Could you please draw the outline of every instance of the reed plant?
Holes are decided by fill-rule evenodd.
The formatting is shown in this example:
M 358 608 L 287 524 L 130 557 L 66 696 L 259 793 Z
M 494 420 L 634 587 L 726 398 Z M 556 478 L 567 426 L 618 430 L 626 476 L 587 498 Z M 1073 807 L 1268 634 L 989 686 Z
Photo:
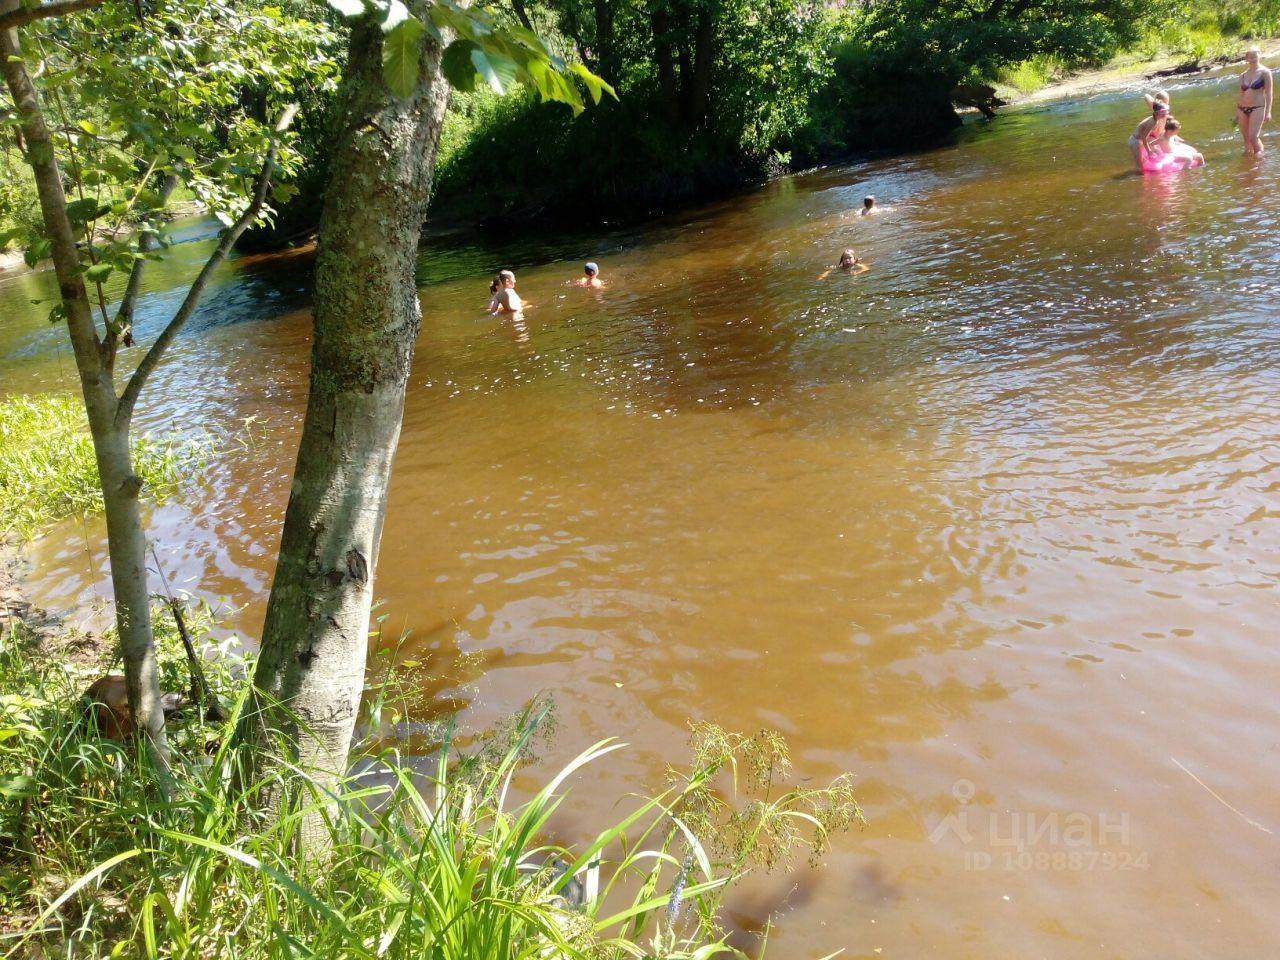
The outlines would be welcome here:
M 0 651 L 0 918 L 0 954 L 166 958 L 438 958 L 442 960 L 659 957 L 701 959 L 732 953 L 719 923 L 724 898 L 733 881 L 756 866 L 779 866 L 797 849 L 819 854 L 831 834 L 859 820 L 846 778 L 819 789 L 788 789 L 786 745 L 774 734 L 741 737 L 707 724 L 694 727 L 692 767 L 674 770 L 656 796 L 628 801 L 609 827 L 576 843 L 554 842 L 549 827 L 576 772 L 624 746 L 612 739 L 593 744 L 538 784 L 530 766 L 547 707 L 533 704 L 501 731 L 462 746 L 449 722 L 430 753 L 411 757 L 373 736 L 335 791 L 321 791 L 307 772 L 285 764 L 251 764 L 230 739 L 235 721 L 214 727 L 193 716 L 173 737 L 178 788 L 165 800 L 143 751 L 93 736 L 74 698 L 83 681 L 58 661 L 37 662 L 24 651 L 20 631 Z M 327 831 L 327 851 L 320 857 L 300 852 L 299 831 L 319 813 Z M 380 685 L 369 694 L 366 719 L 391 712 L 395 685 Z M 215 665 L 213 681 L 225 692 L 236 688 L 235 671 Z M 264 796 L 289 798 L 266 817 Z M 243 692 L 231 712 L 246 708 Z M 246 778 L 246 769 L 271 771 Z
M 84 407 L 77 397 L 62 395 L 0 397 L 0 538 L 12 534 L 22 541 L 33 537 L 43 526 L 62 518 L 101 512 L 103 505 L 94 450 L 85 419 Z M 143 434 L 134 439 L 134 462 L 149 494 L 161 500 L 207 458 L 208 443 L 173 433 L 162 436 Z

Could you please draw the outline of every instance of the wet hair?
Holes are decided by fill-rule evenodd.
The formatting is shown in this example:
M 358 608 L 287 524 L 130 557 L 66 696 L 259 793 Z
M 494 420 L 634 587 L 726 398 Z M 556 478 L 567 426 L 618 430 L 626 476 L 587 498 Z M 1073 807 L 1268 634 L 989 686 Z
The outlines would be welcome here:
M 852 249 L 846 249 L 841 253 L 840 262 L 843 265 L 847 261 L 852 264 L 858 260 Z
M 503 270 L 499 272 L 497 279 L 500 286 L 504 282 L 509 281 L 514 283 L 516 278 L 512 270 Z
M 875 205 L 876 199 L 873 195 L 868 195 L 864 197 L 863 204 L 865 208 L 869 208 Z
M 491 281 L 489 288 L 491 293 L 495 293 L 501 288 L 501 280 L 500 276 L 495 276 Z

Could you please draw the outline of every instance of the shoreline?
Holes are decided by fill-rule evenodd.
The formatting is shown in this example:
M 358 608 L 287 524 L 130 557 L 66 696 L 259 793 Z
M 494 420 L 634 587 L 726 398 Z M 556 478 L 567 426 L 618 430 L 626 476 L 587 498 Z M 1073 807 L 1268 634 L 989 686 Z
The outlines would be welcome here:
M 1047 103 L 1057 103 L 1122 91 L 1141 84 L 1152 88 L 1187 78 L 1201 77 L 1218 70 L 1243 64 L 1243 53 L 1198 59 L 1181 56 L 1165 56 L 1154 59 L 1123 59 L 1100 68 L 1085 70 L 1063 76 L 1034 91 L 1022 92 L 1010 87 L 996 88 L 1008 100 L 1005 109 Z M 1280 57 L 1280 39 L 1270 39 L 1260 44 L 1263 60 Z M 1242 50 L 1246 42 L 1241 40 Z
M 1229 68 L 1243 63 L 1242 53 L 1201 59 L 1167 55 L 1153 59 L 1122 57 L 1105 66 L 1064 75 L 1035 90 L 1024 92 L 1010 86 L 997 84 L 994 90 L 1005 102 L 997 111 L 1047 104 L 1067 102 L 1144 86 L 1151 88 L 1186 78 L 1202 77 L 1219 69 Z M 0 283 L 20 274 L 26 266 L 22 250 L 2 250 L 0 254 Z M 438 221 L 429 215 L 422 232 L 424 240 L 431 236 L 470 231 L 462 222 L 448 218 Z M 194 215 L 200 212 L 200 205 L 194 201 L 186 201 L 175 206 L 170 219 Z M 1260 43 L 1263 59 L 1280 58 L 1280 37 Z M 961 117 L 978 113 L 974 107 L 958 107 L 957 112 Z M 41 261 L 32 271 L 47 269 L 47 261 Z M 787 176 L 805 171 L 797 169 L 789 171 Z M 857 162 L 855 157 L 836 162 Z M 892 153 L 910 153 L 906 150 Z

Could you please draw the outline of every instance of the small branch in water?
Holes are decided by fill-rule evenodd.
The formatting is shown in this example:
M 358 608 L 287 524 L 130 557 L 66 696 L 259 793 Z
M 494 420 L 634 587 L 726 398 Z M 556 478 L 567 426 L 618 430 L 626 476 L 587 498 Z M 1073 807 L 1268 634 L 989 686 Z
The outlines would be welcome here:
M 1171 757 L 1172 762 L 1181 769 L 1218 801 L 1251 826 L 1271 836 L 1273 831 L 1246 816 L 1223 798 L 1205 783 L 1176 758 Z

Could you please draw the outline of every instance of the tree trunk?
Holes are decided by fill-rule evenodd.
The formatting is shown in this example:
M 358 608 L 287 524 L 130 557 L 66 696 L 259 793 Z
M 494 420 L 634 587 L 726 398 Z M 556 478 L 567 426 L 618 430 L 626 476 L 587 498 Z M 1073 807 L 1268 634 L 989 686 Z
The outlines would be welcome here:
M 715 22 L 712 11 L 705 6 L 698 10 L 694 38 L 693 71 L 692 81 L 690 85 L 691 96 L 690 122 L 695 125 L 703 123 L 709 114 L 714 64 L 715 34 Z
M 0 30 L 0 67 L 19 115 L 28 160 L 33 173 L 85 404 L 104 496 L 117 624 L 130 704 L 136 727 L 145 733 L 150 752 L 162 774 L 168 773 L 168 751 L 151 626 L 142 529 L 137 499 L 143 482 L 132 470 L 128 423 L 116 424 L 118 399 L 97 333 L 79 262 L 75 232 L 70 221 L 57 158 L 38 95 L 22 60 L 17 30 Z M 0 0 L 0 15 L 19 8 L 18 0 Z
M 392 96 L 381 77 L 381 30 L 369 19 L 354 26 L 343 83 L 343 114 L 321 220 L 315 274 L 314 338 L 308 404 L 255 677 L 255 702 L 241 726 L 241 736 L 268 747 L 272 730 L 282 731 L 294 759 L 326 785 L 344 773 L 364 682 L 373 582 L 392 463 L 400 431 L 406 385 L 421 320 L 414 272 L 420 232 L 425 218 L 438 139 L 449 91 L 440 73 L 440 48 L 428 38 L 424 43 L 418 84 L 409 99 Z M 324 843 L 319 820 L 304 828 L 303 844 Z M 425 17 L 425 4 L 417 3 L 414 12 Z
M 617 48 L 615 34 L 615 21 L 614 0 L 594 0 L 596 62 L 599 74 L 611 84 L 618 84 Z
M 665 10 L 656 9 L 651 12 L 651 26 L 653 34 L 655 63 L 657 68 L 660 94 L 668 121 L 673 125 L 678 123 L 680 115 L 680 99 L 671 42 L 669 16 Z

